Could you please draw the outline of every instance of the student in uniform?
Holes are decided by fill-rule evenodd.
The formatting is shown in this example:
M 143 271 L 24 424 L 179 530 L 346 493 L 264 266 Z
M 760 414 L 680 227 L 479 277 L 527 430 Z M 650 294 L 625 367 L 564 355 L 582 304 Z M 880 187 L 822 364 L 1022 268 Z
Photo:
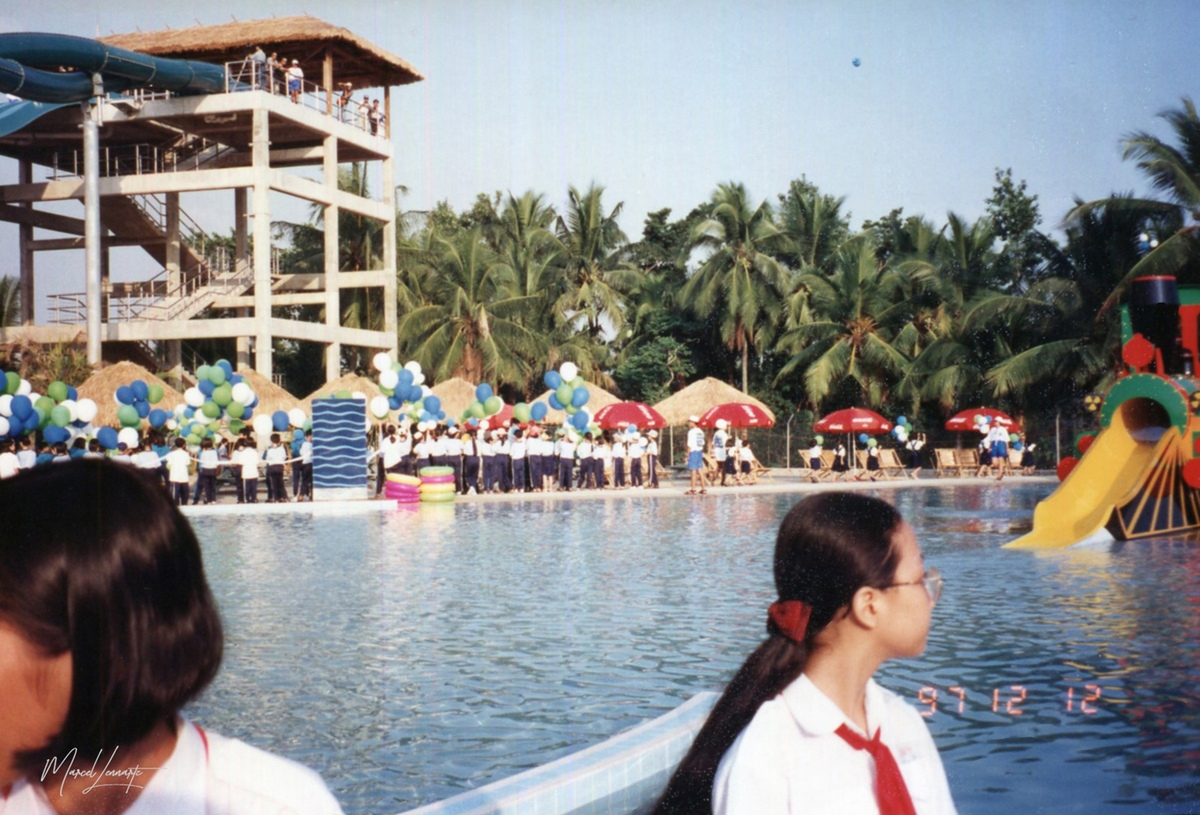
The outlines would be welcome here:
M 463 443 L 458 426 L 447 428 L 445 442 L 445 458 L 446 466 L 450 466 L 454 471 L 456 491 L 462 491 L 463 473 Z
M 833 492 L 814 494 L 795 505 L 780 525 L 773 562 L 779 600 L 766 609 L 768 637 L 752 654 L 730 682 L 652 812 L 656 815 L 691 813 L 775 815 L 779 813 L 915 813 L 919 815 L 953 815 L 955 809 L 939 754 L 922 716 L 895 693 L 876 684 L 872 676 L 885 660 L 919 656 L 925 649 L 933 606 L 940 596 L 942 580 L 936 569 L 926 569 L 915 532 L 889 503 L 861 494 Z
M 834 476 L 840 480 L 849 472 L 849 467 L 847 461 L 847 451 L 843 442 L 839 439 L 835 447 L 832 471 L 838 475 Z
M 867 448 L 867 471 L 866 475 L 870 481 L 876 481 L 878 477 L 880 469 L 880 449 L 877 443 L 873 444 L 869 444 Z
M 658 460 L 659 452 L 657 438 L 658 435 L 656 430 L 650 430 L 647 434 L 646 454 L 647 458 L 647 465 L 649 476 L 649 487 L 653 489 L 659 488 L 658 471 Z
M 497 484 L 495 462 L 496 457 L 492 441 L 487 430 L 480 430 L 478 434 L 478 445 L 481 462 L 482 484 L 482 492 L 486 494 L 494 492 Z
M 690 488 L 686 494 L 696 495 L 698 485 L 700 495 L 706 494 L 707 480 L 704 469 L 703 453 L 705 445 L 704 431 L 698 427 L 699 417 L 693 414 L 688 420 L 689 428 L 687 434 L 687 468 L 689 472 Z
M 557 455 L 559 463 L 559 477 L 558 490 L 563 491 L 570 491 L 572 471 L 574 465 L 575 445 L 572 435 L 559 430 L 561 436 L 557 446 Z
M 215 494 L 216 482 L 219 466 L 219 458 L 212 439 L 207 437 L 201 441 L 199 459 L 199 473 L 197 487 L 199 492 L 203 492 L 203 504 L 211 504 L 215 502 Z
M 270 501 L 285 503 L 289 501 L 284 480 L 284 468 L 287 458 L 287 451 L 284 447 L 279 433 L 272 433 L 270 437 L 270 445 L 265 456 L 268 481 L 271 485 L 271 496 Z
M 240 463 L 240 471 L 239 475 L 245 500 L 248 504 L 257 504 L 260 458 L 257 450 L 251 443 L 244 439 L 239 439 L 235 452 L 235 457 Z
M 479 493 L 480 459 L 479 445 L 476 439 L 476 432 L 468 427 L 463 434 L 463 476 L 460 490 L 461 494 L 466 495 L 470 492 Z
M 740 464 L 740 473 L 739 482 L 743 482 L 750 484 L 756 484 L 756 478 L 753 474 L 753 466 L 755 459 L 751 446 L 747 438 L 743 436 L 741 443 L 738 448 L 738 456 Z
M 395 466 L 396 458 L 392 452 L 392 448 L 396 441 L 396 430 L 394 426 L 389 424 L 380 431 L 376 459 L 376 487 L 374 495 L 376 499 L 382 494 L 389 466 Z
M 175 441 L 175 446 L 165 459 L 173 492 L 173 501 L 176 506 L 187 505 L 189 482 L 189 470 L 191 459 L 185 438 L 179 437 Z
M 627 488 L 626 470 L 627 446 L 623 434 L 618 433 L 612 441 L 613 489 L 622 490 Z
M 576 448 L 576 454 L 579 460 L 579 470 L 576 485 L 578 489 L 586 488 L 590 489 L 594 487 L 594 462 L 593 458 L 594 446 L 592 433 L 586 432 Z
M 500 492 L 506 493 L 510 491 L 512 486 L 512 463 L 511 442 L 507 428 L 503 427 L 496 429 L 493 434 L 494 441 L 493 448 L 496 456 L 494 460 L 496 489 Z
M 313 433 L 311 428 L 305 431 L 304 439 L 300 446 L 300 461 L 298 462 L 301 475 L 300 492 L 296 501 L 308 500 L 310 503 L 313 499 Z
M 823 466 L 823 462 L 822 458 L 823 450 L 822 445 L 814 439 L 812 445 L 807 452 L 809 468 L 813 471 L 813 476 L 821 470 Z
M 716 429 L 713 434 L 710 444 L 711 453 L 717 470 L 720 475 L 720 486 L 725 486 L 727 476 L 731 473 L 728 468 L 729 460 L 729 436 L 725 429 L 727 425 L 725 420 L 719 419 L 716 423 Z
M 512 465 L 512 475 L 513 489 L 518 492 L 528 492 L 526 477 L 527 454 L 528 444 L 523 430 L 516 428 L 513 433 L 513 437 L 510 446 L 510 453 Z
M 644 489 L 643 471 L 643 458 L 645 451 L 644 438 L 638 433 L 631 440 L 629 446 L 629 461 L 630 483 L 633 488 Z
M 0 506 L 22 506 L 23 512 L 6 514 L 0 557 L 0 803 L 0 811 L 7 814 L 116 815 L 120 813 L 296 813 L 336 815 L 342 811 L 318 775 L 303 766 L 199 727 L 181 713 L 219 674 L 224 644 L 223 625 L 204 572 L 200 546 L 186 518 L 170 504 L 157 479 L 108 461 L 87 459 L 23 474 L 0 484 Z
M 908 454 L 909 477 L 916 480 L 923 465 L 920 452 L 926 443 L 926 437 L 924 433 L 910 436 L 905 445 L 905 449 Z
M 527 436 L 527 463 L 530 491 L 537 492 L 542 492 L 542 463 L 540 429 L 537 424 L 530 424 Z

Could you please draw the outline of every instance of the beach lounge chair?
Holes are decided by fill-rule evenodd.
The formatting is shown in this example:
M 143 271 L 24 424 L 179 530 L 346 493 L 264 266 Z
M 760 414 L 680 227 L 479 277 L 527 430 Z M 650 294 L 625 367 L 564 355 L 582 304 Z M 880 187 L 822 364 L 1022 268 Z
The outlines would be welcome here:
M 980 466 L 979 451 L 973 448 L 971 449 L 962 449 L 955 451 L 959 470 L 959 475 L 967 477 L 972 476 L 977 472 Z
M 960 473 L 959 464 L 954 449 L 942 448 L 934 449 L 935 459 L 935 469 L 937 477 L 957 477 Z
M 902 478 L 907 477 L 906 468 L 901 461 L 897 452 L 891 449 L 882 449 L 880 452 L 880 461 L 881 471 L 885 479 Z
M 832 454 L 823 452 L 818 467 L 813 468 L 810 461 L 806 458 L 802 476 L 805 480 L 815 483 L 831 479 L 833 475 L 831 468 L 832 462 Z
M 755 457 L 751 463 L 751 471 L 750 475 L 752 483 L 760 481 L 769 481 L 773 483 L 773 475 L 770 469 L 765 466 Z

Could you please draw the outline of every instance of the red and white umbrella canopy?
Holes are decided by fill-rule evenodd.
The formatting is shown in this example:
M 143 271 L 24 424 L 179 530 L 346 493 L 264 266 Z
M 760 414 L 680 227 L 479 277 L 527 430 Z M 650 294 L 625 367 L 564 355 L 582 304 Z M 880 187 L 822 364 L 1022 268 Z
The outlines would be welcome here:
M 819 420 L 813 427 L 814 431 L 824 433 L 860 433 L 875 434 L 889 432 L 893 427 L 892 423 L 880 415 L 870 410 L 857 408 L 850 408 L 837 411 Z
M 718 420 L 723 419 L 732 427 L 773 427 L 774 421 L 772 417 L 763 410 L 755 405 L 744 403 L 727 403 L 712 407 L 701 416 L 698 423 L 700 427 L 715 427 Z
M 963 410 L 945 423 L 945 429 L 953 431 L 969 431 L 976 430 L 979 425 L 975 420 L 975 415 L 983 416 L 988 424 L 997 424 L 1002 427 L 1009 428 L 1015 427 L 1016 423 L 1013 419 L 1002 412 L 993 408 L 979 408 Z
M 664 417 L 651 407 L 643 403 L 637 402 L 618 402 L 604 407 L 597 411 L 594 417 L 595 422 L 603 429 L 616 429 L 620 427 L 633 425 L 641 429 L 656 429 L 664 427 L 666 423 Z

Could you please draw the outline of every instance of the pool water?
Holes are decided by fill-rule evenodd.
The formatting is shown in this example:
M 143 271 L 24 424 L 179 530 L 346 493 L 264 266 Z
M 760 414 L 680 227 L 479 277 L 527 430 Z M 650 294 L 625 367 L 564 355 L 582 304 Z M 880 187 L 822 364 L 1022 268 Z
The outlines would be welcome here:
M 691 500 L 637 496 L 575 502 L 537 501 L 359 512 L 193 517 L 227 629 L 226 664 L 211 690 L 187 713 L 210 728 L 295 759 L 320 771 L 349 815 L 395 813 L 479 786 L 581 749 L 674 708 L 699 691 L 719 689 L 764 635 L 765 609 L 772 600 L 771 553 L 779 520 L 799 496 L 731 494 Z M 988 485 L 879 491 L 915 526 L 929 564 L 941 568 L 947 583 L 923 657 L 884 665 L 878 679 L 928 713 L 960 812 L 1178 813 L 1200 810 L 1200 540 L 1165 539 L 1043 553 L 1015 552 L 998 548 L 1026 529 L 1034 506 L 1050 485 Z

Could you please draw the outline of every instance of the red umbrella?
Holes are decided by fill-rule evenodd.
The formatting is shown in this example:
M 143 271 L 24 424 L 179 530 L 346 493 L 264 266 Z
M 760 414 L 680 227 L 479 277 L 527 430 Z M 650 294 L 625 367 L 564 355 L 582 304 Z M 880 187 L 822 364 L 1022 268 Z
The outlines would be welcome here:
M 1010 428 L 1016 425 L 1015 421 L 1001 411 L 989 408 L 965 409 L 946 422 L 945 429 L 953 431 L 968 431 L 975 430 L 978 426 L 974 419 L 976 415 L 983 416 L 989 424 L 994 423 L 1002 427 Z
M 824 433 L 860 433 L 875 434 L 889 432 L 893 427 L 892 423 L 879 414 L 869 410 L 857 408 L 851 408 L 837 411 L 819 420 L 813 427 L 814 431 Z
M 655 429 L 664 427 L 666 423 L 664 417 L 651 407 L 643 403 L 637 402 L 619 402 L 605 406 L 595 413 L 594 420 L 602 429 L 616 429 L 623 425 L 634 425 L 640 429 Z
M 732 427 L 773 427 L 775 421 L 762 408 L 746 403 L 727 403 L 712 407 L 701 416 L 698 423 L 700 427 L 715 427 L 718 420 L 723 419 Z
M 485 417 L 490 428 L 495 428 L 508 421 L 513 418 L 513 406 L 509 404 L 505 403 L 500 411 L 495 414 Z

